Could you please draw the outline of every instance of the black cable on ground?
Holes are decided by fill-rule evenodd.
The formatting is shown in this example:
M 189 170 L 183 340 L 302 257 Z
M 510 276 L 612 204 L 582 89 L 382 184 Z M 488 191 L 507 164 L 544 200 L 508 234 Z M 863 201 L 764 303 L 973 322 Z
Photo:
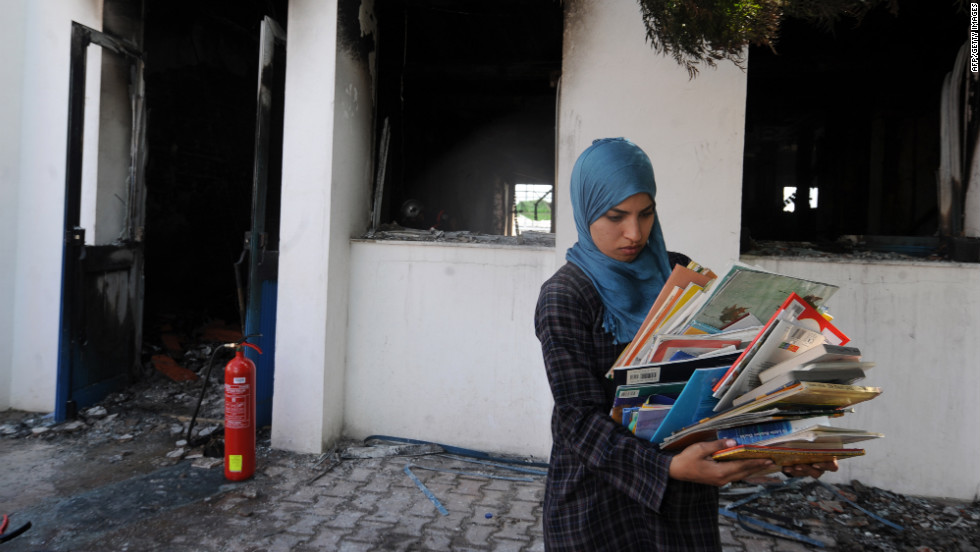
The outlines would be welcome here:
M 33 524 L 29 521 L 23 525 L 9 532 L 3 533 L 0 537 L 0 543 L 6 542 L 18 536 L 28 530 Z

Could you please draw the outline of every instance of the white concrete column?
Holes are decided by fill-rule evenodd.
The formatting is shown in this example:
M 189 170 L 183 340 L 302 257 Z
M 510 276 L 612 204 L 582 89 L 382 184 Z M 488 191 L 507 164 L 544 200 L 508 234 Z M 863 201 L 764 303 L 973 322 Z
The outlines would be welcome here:
M 332 286 L 341 285 L 330 276 L 342 268 L 333 266 L 336 254 L 330 244 L 335 242 L 331 226 L 334 118 L 334 96 L 336 72 L 337 0 L 291 0 L 289 4 L 285 98 L 281 220 L 276 355 L 273 406 L 272 444 L 275 448 L 318 453 L 323 444 L 339 436 L 342 429 L 345 343 L 329 343 L 327 331 L 331 316 L 346 316 L 346 312 L 332 312 L 328 300 Z

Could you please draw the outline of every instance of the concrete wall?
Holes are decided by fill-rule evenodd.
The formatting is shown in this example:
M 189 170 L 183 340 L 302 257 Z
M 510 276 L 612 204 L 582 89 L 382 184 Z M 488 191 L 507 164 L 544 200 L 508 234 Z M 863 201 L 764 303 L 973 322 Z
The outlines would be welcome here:
M 425 440 L 488 451 L 528 454 L 547 459 L 551 444 L 550 419 L 552 400 L 532 322 L 540 284 L 555 271 L 553 249 L 429 243 L 359 241 L 352 243 L 347 388 L 345 433 L 359 438 L 379 434 Z
M 0 321 L 0 410 L 10 408 L 12 399 L 10 394 L 13 363 L 12 352 L 16 325 L 14 314 L 15 296 L 15 274 L 13 267 L 17 246 L 18 211 L 17 204 L 19 196 L 23 93 L 25 67 L 26 25 L 11 25 L 7 32 L 0 33 L 0 50 L 6 53 L 0 57 L 0 71 L 5 77 L 0 80 L 0 128 L 7 129 L 0 134 L 0 236 L 6 237 L 0 241 Z M 5 2 L 6 17 L 11 21 L 25 21 L 28 7 L 28 0 Z
M 5 54 L 2 59 L 4 74 L 20 75 L 21 79 L 8 79 L 21 85 L 19 89 L 4 88 L 2 128 L 14 130 L 5 132 L 2 140 L 16 140 L 19 144 L 8 150 L 4 147 L 2 171 L 4 199 L 13 200 L 0 202 L 0 219 L 6 228 L 0 298 L 0 377 L 0 406 L 47 412 L 54 410 L 59 334 L 67 120 L 67 103 L 71 24 L 73 20 L 97 29 L 101 28 L 102 2 L 98 0 L 52 0 L 43 2 L 7 2 L 4 6 L 13 10 L 15 24 L 10 36 L 4 38 L 21 56 Z
M 780 273 L 817 279 L 842 286 L 828 304 L 837 326 L 851 337 L 866 359 L 877 363 L 863 384 L 882 387 L 883 394 L 869 402 L 855 407 L 855 412 L 833 422 L 836 426 L 860 428 L 884 433 L 886 438 L 862 443 L 867 456 L 842 461 L 839 473 L 827 475 L 829 481 L 857 481 L 902 493 L 970 499 L 980 496 L 980 434 L 977 430 L 980 407 L 980 266 L 973 264 L 893 262 L 805 262 L 772 258 L 748 258 L 743 260 Z
M 562 255 L 576 239 L 570 203 L 566 189 L 576 157 L 597 137 L 625 136 L 641 146 L 651 157 L 658 186 L 658 210 L 668 249 L 686 253 L 707 266 L 720 266 L 737 257 L 739 236 L 746 74 L 730 63 L 721 64 L 715 69 L 705 69 L 694 81 L 673 59 L 655 53 L 647 43 L 638 3 L 629 1 L 574 0 L 567 3 L 560 104 L 557 194 L 558 255 Z

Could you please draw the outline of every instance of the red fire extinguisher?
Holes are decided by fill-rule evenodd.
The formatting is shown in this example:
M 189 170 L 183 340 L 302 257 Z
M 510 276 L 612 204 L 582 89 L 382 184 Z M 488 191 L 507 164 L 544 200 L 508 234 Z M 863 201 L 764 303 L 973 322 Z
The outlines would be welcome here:
M 256 442 L 256 407 L 255 396 L 256 368 L 254 363 L 243 355 L 243 346 L 251 347 L 262 355 L 261 349 L 254 344 L 244 342 L 230 346 L 236 348 L 236 354 L 225 366 L 224 382 L 225 394 L 225 423 L 224 474 L 226 479 L 233 481 L 241 481 L 251 477 L 255 470 Z

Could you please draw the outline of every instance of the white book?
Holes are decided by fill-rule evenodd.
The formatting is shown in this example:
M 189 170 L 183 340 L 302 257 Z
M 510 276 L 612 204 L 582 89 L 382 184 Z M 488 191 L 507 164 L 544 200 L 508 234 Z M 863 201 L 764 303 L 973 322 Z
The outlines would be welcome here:
M 783 373 L 799 368 L 805 364 L 832 361 L 842 361 L 846 360 L 857 361 L 861 360 L 861 352 L 857 347 L 834 345 L 827 343 L 822 343 L 798 354 L 760 371 L 758 377 L 760 383 L 764 383 Z

